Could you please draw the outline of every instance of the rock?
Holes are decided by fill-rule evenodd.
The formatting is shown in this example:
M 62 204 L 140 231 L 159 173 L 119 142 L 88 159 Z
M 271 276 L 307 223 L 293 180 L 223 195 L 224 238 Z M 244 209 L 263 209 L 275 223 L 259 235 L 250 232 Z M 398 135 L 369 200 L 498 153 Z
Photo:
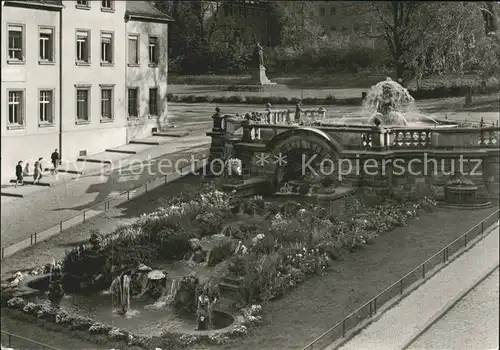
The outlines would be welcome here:
M 70 330 L 88 330 L 94 323 L 94 322 L 91 318 L 79 316 L 75 316 L 72 321 L 71 323 Z
M 229 338 L 223 334 L 217 333 L 213 334 L 210 334 L 208 338 L 209 342 L 215 345 L 220 345 L 225 344 L 228 340 L 229 342 Z
M 65 325 L 71 324 L 73 320 L 73 316 L 72 318 L 67 312 L 61 310 L 56 314 L 55 321 L 56 324 Z
M 50 305 L 46 304 L 43 304 L 37 312 L 37 318 L 49 320 L 53 322 L 55 321 L 56 313 L 57 313 L 54 308 Z
M 128 332 L 125 331 L 115 327 L 114 327 L 109 331 L 108 336 L 110 340 L 119 341 L 128 341 L 129 339 L 129 337 Z
M 242 336 L 247 334 L 248 332 L 248 330 L 246 326 L 242 325 L 236 325 L 238 326 L 234 326 L 230 334 L 234 336 Z
M 189 243 L 192 249 L 194 250 L 201 249 L 201 245 L 200 240 L 196 238 L 193 238 L 189 240 Z
M 201 263 L 205 262 L 205 253 L 203 251 L 199 250 L 197 250 L 194 254 L 192 260 L 197 263 Z
M 18 297 L 15 297 L 8 300 L 7 305 L 9 308 L 18 309 L 22 309 L 26 306 L 26 302 L 22 298 Z
M 24 307 L 22 310 L 25 313 L 34 315 L 40 310 L 41 306 L 42 305 L 38 305 L 32 302 L 28 302 Z
M 93 334 L 107 334 L 112 328 L 112 327 L 100 322 L 96 322 L 89 328 L 89 332 Z

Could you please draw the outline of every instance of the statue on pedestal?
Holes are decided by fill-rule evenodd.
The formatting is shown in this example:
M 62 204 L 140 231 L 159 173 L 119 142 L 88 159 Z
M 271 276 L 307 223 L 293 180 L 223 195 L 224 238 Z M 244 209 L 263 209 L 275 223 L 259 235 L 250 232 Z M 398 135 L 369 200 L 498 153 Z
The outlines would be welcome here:
M 261 85 L 268 85 L 272 84 L 270 80 L 267 77 L 265 72 L 266 70 L 264 66 L 264 59 L 263 48 L 259 42 L 255 40 L 254 58 L 253 79 Z
M 257 40 L 256 45 L 254 52 L 255 58 L 259 68 L 264 66 L 263 52 L 263 48 L 259 42 Z

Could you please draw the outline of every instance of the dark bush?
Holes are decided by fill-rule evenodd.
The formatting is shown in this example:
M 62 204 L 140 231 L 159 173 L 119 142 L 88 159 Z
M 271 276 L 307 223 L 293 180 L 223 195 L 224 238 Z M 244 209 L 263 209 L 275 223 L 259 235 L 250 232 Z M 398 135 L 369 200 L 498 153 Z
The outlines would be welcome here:
M 183 259 L 186 255 L 191 249 L 190 243 L 189 242 L 190 236 L 186 234 L 180 234 L 176 235 L 172 235 L 164 239 L 160 244 L 158 248 L 158 254 L 161 259 L 172 260 L 178 260 Z
M 234 251 L 232 242 L 227 242 L 213 248 L 211 252 L 210 253 L 208 261 L 208 266 L 214 266 L 225 260 L 231 256 L 233 252 Z

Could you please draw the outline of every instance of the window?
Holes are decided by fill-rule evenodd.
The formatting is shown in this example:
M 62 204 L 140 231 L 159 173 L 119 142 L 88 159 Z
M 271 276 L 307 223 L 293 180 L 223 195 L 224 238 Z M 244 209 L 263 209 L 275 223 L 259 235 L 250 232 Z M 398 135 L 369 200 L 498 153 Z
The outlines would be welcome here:
M 82 31 L 77 31 L 76 46 L 76 59 L 78 63 L 90 63 L 90 32 L 81 30 Z
M 13 125 L 23 125 L 24 117 L 24 97 L 23 91 L 8 91 L 8 124 Z
M 101 9 L 104 10 L 113 10 L 113 1 L 111 0 L 102 0 L 101 3 Z
M 90 87 L 77 87 L 76 92 L 76 96 L 77 122 L 88 122 L 90 118 L 89 114 L 90 108 L 89 109 L 90 101 Z
M 331 31 L 336 31 L 337 29 L 335 25 L 332 25 L 331 27 Z
M 159 115 L 158 110 L 158 89 L 156 88 L 150 88 L 149 91 L 149 115 L 152 116 L 157 116 Z
M 8 25 L 8 61 L 24 61 L 23 42 L 23 26 L 19 25 Z
M 139 39 L 138 35 L 129 35 L 128 40 L 128 63 L 134 65 L 134 64 L 138 64 L 139 60 L 139 48 L 138 43 L 139 45 Z
M 138 89 L 136 88 L 129 88 L 128 91 L 128 114 L 129 118 L 134 118 L 138 117 Z
M 39 33 L 39 58 L 41 61 L 54 62 L 54 33 L 53 29 L 49 28 L 40 28 Z
M 321 7 L 320 10 L 320 14 L 321 16 L 325 16 L 326 12 L 326 9 L 323 7 Z
M 101 87 L 101 120 L 112 120 L 113 118 L 113 88 L 108 86 L 104 87 Z
M 90 1 L 88 0 L 77 0 L 76 6 L 78 7 L 85 8 L 89 8 L 90 6 Z
M 42 124 L 53 124 L 53 90 L 42 90 L 39 94 L 39 122 Z
M 151 37 L 150 35 L 149 40 L 149 60 L 150 64 L 158 64 L 158 38 L 156 37 Z
M 108 33 L 102 32 L 101 35 L 101 63 L 110 64 L 114 63 L 113 62 L 113 35 L 112 33 Z
M 335 15 L 336 13 L 336 7 L 331 7 L 330 10 L 330 15 Z

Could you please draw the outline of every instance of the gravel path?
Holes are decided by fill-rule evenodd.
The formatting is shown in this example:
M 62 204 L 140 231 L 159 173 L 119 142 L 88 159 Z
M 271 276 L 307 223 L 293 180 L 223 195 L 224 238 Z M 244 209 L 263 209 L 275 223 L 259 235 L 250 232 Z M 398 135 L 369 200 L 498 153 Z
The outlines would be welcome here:
M 408 348 L 409 350 L 440 349 L 456 350 L 467 349 L 499 349 L 499 272 L 497 270 L 461 300 L 456 305 L 425 333 L 421 336 Z
M 382 350 L 401 349 L 403 345 L 444 307 L 463 290 L 470 287 L 475 281 L 498 263 L 499 259 L 499 231 L 498 226 L 486 237 L 476 245 L 438 273 L 392 308 L 382 315 L 380 319 L 370 325 L 345 344 L 341 349 L 348 350 L 370 349 L 374 350 L 378 349 Z

